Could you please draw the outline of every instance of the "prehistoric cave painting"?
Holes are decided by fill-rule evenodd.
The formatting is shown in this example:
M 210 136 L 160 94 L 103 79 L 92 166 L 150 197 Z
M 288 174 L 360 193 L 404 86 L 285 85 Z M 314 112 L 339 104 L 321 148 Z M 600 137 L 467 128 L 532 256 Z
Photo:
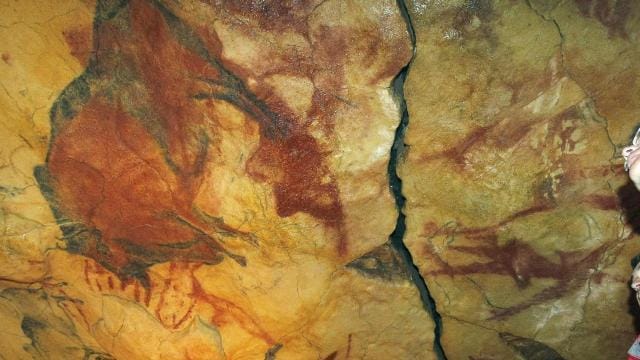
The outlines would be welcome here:
M 615 1 L 605 0 L 573 0 L 584 17 L 592 17 L 608 28 L 610 36 L 618 36 L 626 39 L 628 36 L 625 25 L 631 11 L 632 0 L 619 0 Z
M 84 281 L 92 289 L 104 294 L 111 294 L 132 299 L 146 307 L 150 312 L 165 328 L 178 331 L 192 323 L 193 319 L 198 316 L 217 327 L 222 327 L 226 324 L 232 323 L 271 347 L 278 343 L 253 314 L 230 300 L 215 295 L 208 291 L 195 274 L 203 265 L 198 263 L 180 263 L 170 262 L 169 267 L 169 274 L 161 279 L 151 278 L 152 285 L 148 288 L 142 287 L 138 281 L 120 280 L 99 265 L 88 259 L 84 261 L 83 272 Z M 79 304 L 70 304 L 84 323 L 89 324 Z
M 584 100 L 551 116 L 531 116 L 515 122 L 512 117 L 506 117 L 486 126 L 472 131 L 450 149 L 423 157 L 424 161 L 446 159 L 461 172 L 470 171 L 468 166 L 470 154 L 484 146 L 504 152 L 528 151 L 527 146 L 523 140 L 532 138 L 532 131 L 541 124 L 546 124 L 546 134 L 541 139 L 543 151 L 549 151 L 548 163 L 538 168 L 539 174 L 544 174 L 528 184 L 532 194 L 529 206 L 507 216 L 492 225 L 473 228 L 454 222 L 441 226 L 432 222 L 426 222 L 422 235 L 428 240 L 423 248 L 425 255 L 434 266 L 434 270 L 425 272 L 424 276 L 465 276 L 479 274 L 491 274 L 511 277 L 519 289 L 527 288 L 533 279 L 552 279 L 554 283 L 520 303 L 505 307 L 498 307 L 493 304 L 491 319 L 501 320 L 517 314 L 533 306 L 561 298 L 567 293 L 577 290 L 592 279 L 600 279 L 593 271 L 613 245 L 609 242 L 587 250 L 557 251 L 555 255 L 558 261 L 552 260 L 540 253 L 525 239 L 515 237 L 499 240 L 499 233 L 510 224 L 520 219 L 556 211 L 566 204 L 574 208 L 577 204 L 602 211 L 618 211 L 620 205 L 616 196 L 599 191 L 565 196 L 574 184 L 590 178 L 608 176 L 611 172 L 611 165 L 607 163 L 582 166 L 575 161 L 578 148 L 589 144 L 584 139 L 575 136 L 576 130 L 599 132 L 600 123 L 589 119 L 595 112 L 592 101 Z M 445 251 L 465 259 L 476 260 L 462 265 L 453 264 L 438 251 L 430 241 L 435 238 L 450 239 Z M 467 240 L 461 245 L 453 240 L 457 237 Z M 554 169 L 562 169 L 560 176 L 553 176 Z
M 547 287 L 521 303 L 506 307 L 493 306 L 491 320 L 500 320 L 514 315 L 531 307 L 563 296 L 568 292 L 576 290 L 582 286 L 594 276 L 594 280 L 598 280 L 591 270 L 595 268 L 611 245 L 605 243 L 589 251 L 558 251 L 559 262 L 552 261 L 536 251 L 532 246 L 519 239 L 512 239 L 502 244 L 498 242 L 498 232 L 500 228 L 516 218 L 550 210 L 552 209 L 539 207 L 525 210 L 494 226 L 478 228 L 462 228 L 452 224 L 434 230 L 434 224 L 425 225 L 425 236 L 430 239 L 439 236 L 444 236 L 453 242 L 455 236 L 462 236 L 474 242 L 477 245 L 457 245 L 451 244 L 447 246 L 448 251 L 458 252 L 471 256 L 480 257 L 482 260 L 463 265 L 451 265 L 427 242 L 424 249 L 426 256 L 438 267 L 434 270 L 426 272 L 427 276 L 445 275 L 450 276 L 464 276 L 476 274 L 493 274 L 511 277 L 520 289 L 528 287 L 532 279 L 542 278 L 555 280 L 555 284 Z
M 325 163 L 326 152 L 309 132 L 309 122 L 300 120 L 264 83 L 248 76 L 241 68 L 222 57 L 222 46 L 213 28 L 198 28 L 181 18 L 159 0 L 104 0 L 97 3 L 93 40 L 93 51 L 86 70 L 63 91 L 51 110 L 51 139 L 45 165 L 35 168 L 35 176 L 61 228 L 68 251 L 90 257 L 123 279 L 137 279 L 146 287 L 150 286 L 146 268 L 157 263 L 175 261 L 215 264 L 227 257 L 245 267 L 245 258 L 224 248 L 224 238 L 233 237 L 257 245 L 257 236 L 228 226 L 222 218 L 203 212 L 194 205 L 194 200 L 204 180 L 206 164 L 215 160 L 219 136 L 216 115 L 203 116 L 223 103 L 239 110 L 257 126 L 259 138 L 257 149 L 249 158 L 245 170 L 253 179 L 272 185 L 278 215 L 285 218 L 302 211 L 316 218 L 338 234 L 337 254 L 346 253 L 346 236 L 343 223 L 343 212 L 334 178 Z M 326 91 L 317 90 L 313 97 L 314 106 L 323 106 L 323 111 L 331 109 Z M 313 4 L 301 4 L 304 10 L 311 11 Z M 321 120 L 330 127 L 330 116 Z M 319 117 L 312 110 L 308 116 Z M 256 130 L 247 126 L 248 134 Z

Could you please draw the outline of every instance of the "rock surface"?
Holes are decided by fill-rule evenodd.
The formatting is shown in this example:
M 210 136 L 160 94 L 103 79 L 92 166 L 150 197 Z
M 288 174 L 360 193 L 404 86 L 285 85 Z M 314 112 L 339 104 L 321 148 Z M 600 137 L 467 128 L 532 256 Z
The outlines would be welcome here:
M 386 175 L 390 151 L 401 114 L 392 81 L 410 59 L 412 49 L 406 23 L 394 1 L 347 1 L 253 2 L 105 0 L 94 4 L 89 1 L 27 1 L 3 3 L 0 27 L 2 80 L 2 219 L 0 313 L 3 325 L 0 353 L 3 358 L 260 359 L 433 358 L 433 324 L 407 271 L 407 265 L 388 241 L 398 215 Z
M 631 258 L 640 252 L 640 196 L 628 181 L 619 155 L 640 116 L 639 58 L 640 4 L 629 0 L 406 0 L 304 0 L 300 1 L 146 0 L 0 1 L 0 110 L 0 223 L 0 359 L 445 359 L 545 359 L 622 358 L 635 336 L 635 300 L 628 286 Z
M 637 194 L 629 187 L 618 151 L 626 144 L 640 114 L 637 64 L 640 5 L 631 1 L 414 1 L 408 5 L 417 39 L 417 54 L 411 65 L 405 91 L 409 117 L 404 158 L 399 171 L 406 199 L 407 230 L 405 241 L 429 287 L 442 320 L 441 343 L 449 359 L 566 358 L 622 358 L 636 335 L 630 310 L 635 308 L 628 286 L 629 260 L 639 251 L 638 240 L 630 224 L 637 223 Z

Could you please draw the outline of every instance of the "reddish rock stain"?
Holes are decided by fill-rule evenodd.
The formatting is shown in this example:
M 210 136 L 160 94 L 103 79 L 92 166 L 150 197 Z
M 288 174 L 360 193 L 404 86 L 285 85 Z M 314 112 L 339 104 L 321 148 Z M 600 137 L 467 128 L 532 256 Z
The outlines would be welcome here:
M 343 222 L 344 216 L 337 187 L 323 163 L 316 140 L 308 135 L 293 135 L 282 144 L 275 143 L 265 139 L 259 150 L 250 160 L 247 170 L 256 178 L 266 181 L 274 181 L 274 191 L 277 201 L 277 211 L 279 216 L 286 217 L 301 211 L 323 220 L 325 224 L 339 231 L 340 237 L 337 251 L 343 256 L 346 252 L 346 236 Z M 276 181 L 270 180 L 271 175 L 275 175 Z M 277 168 L 269 168 L 272 163 Z
M 421 157 L 422 162 L 445 158 L 453 160 L 455 164 L 460 166 L 464 165 L 464 159 L 466 154 L 481 145 L 489 145 L 501 149 L 507 149 L 516 145 L 526 137 L 534 126 L 543 123 L 560 124 L 563 120 L 583 118 L 577 106 L 572 106 L 556 115 L 544 116 L 528 113 L 524 110 L 535 98 L 557 84 L 557 77 L 548 68 L 544 74 L 522 74 L 517 82 L 512 81 L 508 86 L 513 92 L 511 99 L 511 106 L 505 107 L 495 116 L 497 120 L 488 125 L 472 128 L 466 134 L 462 134 L 461 139 L 446 150 L 428 154 Z M 472 82 L 464 84 L 471 87 L 468 97 L 475 91 L 485 91 L 484 87 L 476 90 L 477 85 Z M 520 94 L 524 89 L 528 90 L 524 94 Z M 507 84 L 508 80 L 501 80 Z M 562 126 L 557 129 L 562 130 Z
M 197 264 L 191 267 L 190 274 L 192 282 L 192 289 L 190 295 L 191 297 L 204 304 L 211 306 L 214 312 L 211 322 L 217 326 L 221 326 L 234 320 L 234 324 L 237 324 L 254 336 L 261 339 L 268 345 L 274 345 L 276 342 L 263 327 L 240 307 L 231 301 L 218 297 L 205 291 L 200 283 L 197 279 L 194 273 L 201 265 Z
M 239 19 L 248 18 L 254 21 L 261 29 L 265 29 L 279 31 L 289 31 L 294 30 L 300 32 L 304 32 L 307 27 L 307 17 L 312 12 L 319 1 L 315 0 L 303 0 L 290 2 L 278 0 L 252 1 L 245 1 L 225 0 L 221 3 L 217 1 L 208 0 L 204 2 L 217 7 L 222 6 L 231 15 Z
M 194 273 L 202 266 L 202 264 L 170 262 L 169 267 L 169 277 L 164 278 L 160 284 L 152 281 L 148 289 L 136 280 L 123 281 L 116 292 L 119 296 L 123 294 L 137 302 L 142 302 L 146 307 L 150 307 L 152 294 L 155 300 L 151 308 L 154 315 L 165 327 L 176 330 L 184 326 L 184 324 L 193 319 L 197 307 L 210 307 L 213 311 L 213 315 L 210 321 L 217 326 L 223 326 L 228 323 L 232 323 L 241 327 L 251 334 L 262 340 L 269 345 L 275 344 L 274 340 L 265 329 L 244 310 L 233 302 L 214 295 L 205 291 Z M 100 284 L 106 277 L 108 281 L 114 281 L 107 271 L 97 263 L 86 260 L 84 270 L 87 275 L 87 285 Z M 182 282 L 186 279 L 189 283 L 188 289 L 185 294 L 190 301 L 188 304 L 183 301 L 177 304 L 177 308 L 172 307 L 166 300 L 169 291 L 176 288 L 176 282 Z M 167 309 L 171 311 L 167 316 L 162 315 L 162 311 Z M 146 298 L 141 299 L 143 291 Z M 126 290 L 133 288 L 131 292 Z
M 199 304 L 213 307 L 215 312 L 214 319 L 216 324 L 223 325 L 226 318 L 231 317 L 236 320 L 251 333 L 268 342 L 272 340 L 263 329 L 241 309 L 232 303 L 218 298 L 209 294 L 204 294 L 201 286 L 197 281 L 193 273 L 201 265 L 184 263 L 170 263 L 170 277 L 163 280 L 162 285 L 152 282 L 148 289 L 135 280 L 122 281 L 120 285 L 118 295 L 125 294 L 133 300 L 149 307 L 152 294 L 157 294 L 153 312 L 158 320 L 168 328 L 179 329 L 188 321 L 193 318 L 195 306 Z M 176 288 L 175 281 L 182 281 L 182 276 L 187 273 L 192 284 L 188 296 L 192 300 L 185 309 L 185 301 L 179 303 L 177 308 L 170 308 L 174 313 L 169 314 L 169 319 L 162 315 L 161 311 L 169 306 L 166 302 L 166 295 L 169 290 Z M 98 292 L 104 292 L 101 283 L 105 280 L 110 284 L 110 289 L 115 290 L 113 284 L 114 280 L 107 270 L 98 264 L 86 260 L 84 270 L 88 286 L 95 284 Z M 228 315 L 224 312 L 229 309 L 233 310 Z M 132 288 L 132 292 L 126 290 Z M 144 299 L 141 298 L 144 292 Z M 211 302 L 216 299 L 215 303 Z M 181 314 L 176 313 L 178 310 Z
M 131 286 L 133 286 L 133 294 L 128 294 L 137 302 L 142 303 L 148 307 L 150 305 L 151 297 L 151 289 L 153 288 L 153 284 L 149 284 L 150 290 L 141 285 L 139 281 L 131 279 L 123 281 L 113 277 L 111 272 L 103 267 L 98 263 L 86 259 L 83 265 L 84 279 L 90 290 L 96 290 L 101 293 L 114 291 L 127 294 L 127 289 Z M 105 277 L 108 289 L 104 288 Z M 144 293 L 144 299 L 141 299 L 141 293 Z M 120 281 L 119 286 L 116 286 L 116 282 Z M 97 287 L 94 289 L 93 284 Z
M 85 27 L 78 27 L 65 30 L 62 33 L 70 50 L 70 54 L 76 58 L 83 66 L 87 66 L 92 50 L 92 29 L 89 25 Z
M 11 65 L 12 63 L 12 59 L 10 54 L 6 52 L 3 52 L 1 56 L 3 61 L 4 62 L 8 65 Z
M 498 241 L 497 231 L 503 226 L 519 217 L 549 210 L 550 208 L 542 206 L 524 210 L 493 226 L 477 228 L 441 228 L 433 232 L 433 224 L 425 226 L 426 234 L 429 238 L 440 235 L 451 237 L 457 235 L 463 235 L 469 239 L 477 242 L 477 245 L 469 246 L 449 245 L 447 250 L 481 257 L 486 260 L 464 265 L 450 265 L 437 255 L 433 253 L 427 245 L 424 250 L 427 257 L 438 264 L 439 270 L 424 271 L 425 276 L 436 275 L 446 275 L 451 276 L 477 274 L 486 274 L 503 275 L 511 277 L 520 289 L 530 286 L 531 279 L 542 278 L 557 280 L 555 284 L 546 288 L 522 303 L 505 308 L 495 309 L 489 320 L 500 320 L 516 314 L 532 306 L 564 296 L 568 292 L 576 290 L 592 277 L 598 263 L 610 245 L 605 243 L 590 251 L 559 251 L 555 253 L 561 261 L 556 263 L 539 254 L 534 248 L 518 239 L 513 239 L 501 245 Z
M 574 0 L 581 14 L 586 17 L 590 17 L 595 19 L 607 28 L 610 36 L 618 36 L 627 39 L 628 35 L 625 28 L 625 25 L 631 11 L 631 5 L 633 0 L 619 0 L 615 1 L 605 0 Z
M 592 207 L 596 209 L 603 210 L 620 210 L 620 202 L 618 197 L 613 195 L 604 195 L 592 194 L 594 195 L 589 195 L 585 197 L 584 201 Z

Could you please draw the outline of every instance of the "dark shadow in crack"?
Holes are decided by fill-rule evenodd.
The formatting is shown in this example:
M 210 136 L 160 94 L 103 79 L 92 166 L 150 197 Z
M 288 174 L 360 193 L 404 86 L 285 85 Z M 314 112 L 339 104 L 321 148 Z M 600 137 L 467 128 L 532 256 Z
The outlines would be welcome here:
M 394 94 L 399 103 L 402 116 L 395 133 L 394 141 L 390 153 L 390 160 L 388 166 L 388 174 L 390 190 L 395 199 L 398 212 L 398 216 L 395 229 L 389 237 L 391 246 L 397 251 L 404 264 L 405 268 L 418 291 L 424 308 L 434 322 L 434 342 L 433 349 L 437 359 L 442 360 L 447 359 L 440 341 L 442 330 L 442 319 L 436 308 L 435 301 L 431 295 L 426 283 L 414 261 L 411 253 L 404 243 L 404 237 L 406 229 L 405 216 L 403 211 L 406 200 L 402 192 L 402 181 L 397 174 L 397 167 L 402 158 L 405 151 L 404 137 L 409 121 L 409 116 L 404 94 L 404 82 L 410 70 L 410 66 L 415 56 L 416 42 L 415 35 L 409 13 L 403 0 L 398 0 L 397 4 L 406 23 L 414 51 L 414 54 L 408 64 L 397 74 L 392 83 Z

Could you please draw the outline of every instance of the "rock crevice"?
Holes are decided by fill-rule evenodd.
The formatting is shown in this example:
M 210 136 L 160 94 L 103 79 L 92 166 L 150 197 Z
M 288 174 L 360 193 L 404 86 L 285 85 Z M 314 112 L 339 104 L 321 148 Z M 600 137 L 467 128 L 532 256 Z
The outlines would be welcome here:
M 402 191 L 402 180 L 397 173 L 397 167 L 402 158 L 405 146 L 404 141 L 405 132 L 409 122 L 409 115 L 404 95 L 404 82 L 410 70 L 411 64 L 415 56 L 416 43 L 415 34 L 409 13 L 403 0 L 398 0 L 398 5 L 407 25 L 407 29 L 411 38 L 412 48 L 412 57 L 392 81 L 392 89 L 400 107 L 401 119 L 395 133 L 394 141 L 391 149 L 388 170 L 390 189 L 395 199 L 398 212 L 398 216 L 395 229 L 390 236 L 390 242 L 392 246 L 399 254 L 412 281 L 418 290 L 424 309 L 434 321 L 434 353 L 439 360 L 447 360 L 446 356 L 440 340 L 442 321 L 434 300 L 424 279 L 413 261 L 413 256 L 403 241 L 406 229 L 405 216 L 403 210 L 406 199 Z

